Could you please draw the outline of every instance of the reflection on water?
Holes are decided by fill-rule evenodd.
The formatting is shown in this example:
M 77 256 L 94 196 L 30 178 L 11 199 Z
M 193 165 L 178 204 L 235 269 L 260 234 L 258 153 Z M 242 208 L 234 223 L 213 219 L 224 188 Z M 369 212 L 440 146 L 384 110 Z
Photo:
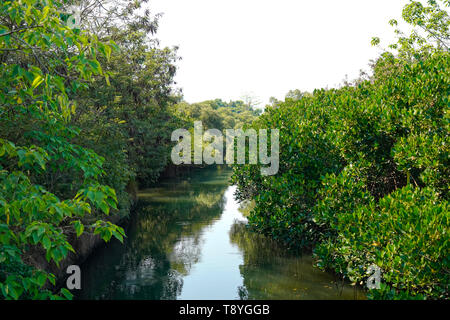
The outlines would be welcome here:
M 222 169 L 204 169 L 194 173 L 193 177 L 168 180 L 158 187 L 143 191 L 140 195 L 141 203 L 132 218 L 126 231 L 128 236 L 123 245 L 114 241 L 98 251 L 82 265 L 82 289 L 77 297 L 83 299 L 348 299 L 361 298 L 362 294 L 353 287 L 335 283 L 333 276 L 314 268 L 310 256 L 297 257 L 289 254 L 275 243 L 261 236 L 248 232 L 245 225 L 245 219 L 239 211 L 239 206 L 233 199 L 234 187 L 228 187 L 230 171 Z

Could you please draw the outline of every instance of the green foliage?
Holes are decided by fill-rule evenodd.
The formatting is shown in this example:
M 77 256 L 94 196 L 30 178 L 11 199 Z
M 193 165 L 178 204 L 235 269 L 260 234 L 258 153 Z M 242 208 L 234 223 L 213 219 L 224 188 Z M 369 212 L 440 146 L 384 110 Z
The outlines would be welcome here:
M 376 202 L 372 201 L 365 205 L 356 205 L 356 209 L 343 209 L 339 214 L 321 213 L 336 220 L 329 224 L 337 236 L 318 245 L 315 251 L 319 259 L 319 266 L 336 270 L 345 275 L 353 282 L 363 284 L 366 277 L 366 271 L 371 264 L 375 264 L 382 269 L 383 282 L 389 283 L 394 291 L 407 292 L 413 295 L 420 294 L 441 299 L 447 297 L 448 283 L 447 267 L 449 263 L 448 250 L 448 239 L 449 211 L 448 202 L 440 200 L 437 193 L 430 188 L 418 189 L 409 185 L 390 194 Z M 352 198 L 346 198 L 348 203 Z
M 307 247 L 314 239 L 314 224 L 311 218 L 311 208 L 314 203 L 315 194 L 320 184 L 320 176 L 339 170 L 340 160 L 337 154 L 337 150 L 333 150 L 325 131 L 329 123 L 328 110 L 311 107 L 319 103 L 327 103 L 327 98 L 332 95 L 325 92 L 317 92 L 316 96 L 299 100 L 298 102 L 289 101 L 289 109 L 282 105 L 275 109 L 270 107 L 253 125 L 254 129 L 280 128 L 280 170 L 276 176 L 260 176 L 259 167 L 252 165 L 239 166 L 235 168 L 234 180 L 245 193 L 244 198 L 253 197 L 256 203 L 254 211 L 249 218 L 249 222 L 256 228 L 266 233 L 271 233 L 275 238 L 285 241 L 289 244 L 300 244 Z
M 192 130 L 193 120 L 202 120 L 206 129 L 241 128 L 251 123 L 254 129 L 280 128 L 280 170 L 277 176 L 261 176 L 258 164 L 235 167 L 233 181 L 239 186 L 238 199 L 254 199 L 254 207 L 249 216 L 250 225 L 259 232 L 269 234 L 293 247 L 314 247 L 319 266 L 340 272 L 356 283 L 364 282 L 367 265 L 374 263 L 383 268 L 383 289 L 369 293 L 375 299 L 448 298 L 448 264 L 449 116 L 450 60 L 448 48 L 450 18 L 447 11 L 431 0 L 425 5 L 413 0 L 403 10 L 403 19 L 416 29 L 408 36 L 397 30 L 398 42 L 389 46 L 396 53 L 386 52 L 373 64 L 373 77 L 339 89 L 317 90 L 312 94 L 296 90 L 289 92 L 284 102 L 274 100 L 262 116 L 249 102 L 216 100 L 193 104 L 184 103 L 173 89 L 177 48 L 160 48 L 157 40 L 150 37 L 157 31 L 158 19 L 141 7 L 146 0 L 100 2 L 96 0 L 66 1 L 40 0 L 2 1 L 0 8 L 0 290 L 3 299 L 70 299 L 72 294 L 63 288 L 58 294 L 51 290 L 56 280 L 54 275 L 33 266 L 33 255 L 43 252 L 49 264 L 59 265 L 73 248 L 68 239 L 90 233 L 108 241 L 113 237 L 123 242 L 124 231 L 106 218 L 109 214 L 124 216 L 129 212 L 130 198 L 126 190 L 137 181 L 143 186 L 156 181 L 169 162 L 172 130 L 184 127 Z M 67 6 L 74 3 L 82 9 L 81 26 L 69 27 Z M 198 201 L 208 203 L 215 199 L 200 197 Z M 380 44 L 380 38 L 372 38 L 372 45 Z M 397 28 L 398 22 L 391 19 L 390 24 Z
M 103 42 L 113 41 L 118 50 L 112 50 L 107 57 L 99 57 L 104 70 L 108 70 L 109 78 L 97 76 L 92 78 L 92 83 L 88 89 L 76 95 L 78 106 L 76 115 L 73 119 L 74 124 L 83 129 L 80 136 L 80 142 L 90 147 L 106 159 L 104 168 L 106 173 L 103 182 L 114 187 L 120 200 L 119 207 L 121 216 L 127 215 L 129 210 L 129 198 L 127 192 L 127 185 L 137 180 L 141 187 L 155 182 L 168 163 L 172 144 L 170 140 L 171 132 L 181 126 L 182 121 L 169 110 L 169 106 L 177 101 L 172 88 L 176 68 L 174 64 L 178 59 L 175 49 L 159 48 L 157 40 L 150 37 L 157 31 L 158 17 L 151 17 L 147 11 L 141 10 L 143 1 L 137 1 L 130 3 L 123 1 L 112 3 L 107 9 L 96 1 L 85 0 L 80 2 L 80 10 L 88 12 L 93 8 L 102 14 L 94 18 L 88 15 L 82 21 L 97 34 Z
M 181 100 L 172 87 L 175 73 L 176 49 L 160 48 L 157 40 L 151 37 L 157 30 L 159 15 L 152 17 L 141 5 L 148 1 L 103 1 L 91 0 L 71 1 L 29 0 L 25 1 L 4 1 L 0 6 L 0 91 L 0 211 L 1 239 L 0 282 L 3 295 L 5 299 L 42 298 L 71 298 L 70 293 L 62 290 L 57 296 L 50 289 L 55 280 L 53 275 L 33 268 L 34 255 L 44 254 L 50 264 L 59 264 L 73 248 L 68 240 L 89 233 L 108 241 L 113 237 L 123 241 L 123 230 L 101 217 L 112 214 L 121 218 L 129 214 L 131 198 L 127 191 L 138 182 L 142 186 L 154 183 L 168 164 L 172 144 L 170 140 L 172 130 L 188 126 L 194 118 L 186 118 L 172 106 Z M 216 100 L 212 110 L 203 110 L 197 119 L 218 118 L 220 126 L 226 115 L 229 123 L 235 124 L 233 115 L 240 112 L 239 120 L 256 113 L 239 103 L 228 105 Z M 77 5 L 81 13 L 80 25 L 69 27 L 67 23 L 70 18 L 69 5 Z
M 404 14 L 405 20 L 415 26 L 423 26 L 430 37 L 404 36 L 398 38 L 397 54 L 385 53 L 373 64 L 373 75 L 368 79 L 336 89 L 315 91 L 312 96 L 291 93 L 284 102 L 277 102 L 254 122 L 253 128 L 280 128 L 280 170 L 276 176 L 263 177 L 255 165 L 238 166 L 234 168 L 233 180 L 239 187 L 237 197 L 241 199 L 254 199 L 255 207 L 250 214 L 249 221 L 255 231 L 270 235 L 295 248 L 313 247 L 319 266 L 342 274 L 355 283 L 364 284 L 368 266 L 376 263 L 383 271 L 383 289 L 370 294 L 375 299 L 448 298 L 448 252 L 449 210 L 448 205 L 449 175 L 449 133 L 450 54 L 445 43 L 448 39 L 448 15 L 433 0 L 428 8 L 413 2 L 405 7 Z
M 389 48 L 397 51 L 398 55 L 401 59 L 411 61 L 415 59 L 420 59 L 428 56 L 437 49 L 440 50 L 449 50 L 450 42 L 450 34 L 449 30 L 450 24 L 450 16 L 447 9 L 441 7 L 441 5 L 448 8 L 449 4 L 448 0 L 428 0 L 426 5 L 419 1 L 415 1 L 411 0 L 404 8 L 402 14 L 403 19 L 413 28 L 412 32 L 408 35 L 404 34 L 398 27 L 398 22 L 394 19 L 389 22 L 391 26 L 396 28 L 394 33 L 398 36 L 397 43 L 389 44 Z M 372 45 L 379 45 L 381 41 L 377 36 L 372 39 Z
M 98 41 L 97 37 L 79 29 L 69 28 L 63 20 L 62 8 L 60 2 L 48 0 L 26 0 L 22 1 L 3 1 L 0 5 L 0 84 L 1 88 L 0 127 L 0 290 L 4 299 L 43 299 L 72 298 L 66 290 L 61 291 L 62 296 L 53 294 L 46 283 L 55 284 L 55 276 L 45 271 L 34 268 L 29 261 L 31 253 L 40 248 L 44 250 L 47 261 L 59 264 L 73 248 L 67 239 L 69 234 L 73 232 L 79 236 L 86 231 L 102 235 L 103 239 L 109 240 L 109 233 L 122 240 L 124 230 L 108 222 L 89 223 L 94 210 L 101 210 L 108 215 L 110 207 L 116 208 L 117 198 L 114 190 L 99 183 L 104 159 L 75 142 L 80 130 L 69 123 L 75 111 L 75 104 L 70 98 L 94 76 L 105 76 L 96 54 L 112 51 L 109 44 Z
M 235 101 L 225 102 L 220 99 L 215 99 L 198 103 L 190 104 L 183 102 L 176 104 L 172 107 L 174 114 L 178 116 L 191 126 L 185 128 L 188 129 L 192 126 L 194 121 L 202 121 L 203 125 L 205 129 L 217 129 L 223 132 L 226 129 L 242 128 L 246 125 L 254 121 L 260 113 L 260 110 L 255 108 L 250 105 L 246 104 L 242 101 Z
M 253 107 L 249 104 L 247 104 L 242 101 L 235 101 L 225 102 L 220 99 L 216 99 L 197 103 L 189 104 L 183 101 L 176 104 L 170 107 L 171 112 L 179 121 L 179 128 L 183 128 L 189 131 L 192 137 L 194 134 L 194 121 L 201 121 L 204 131 L 211 129 L 219 130 L 224 136 L 227 129 L 244 129 L 254 121 L 255 121 L 260 113 L 260 110 Z M 194 163 L 194 139 L 191 139 L 191 163 Z M 204 140 L 202 142 L 203 151 L 211 143 Z M 184 167 L 196 166 L 197 165 L 187 165 Z
M 66 5 L 73 4 L 79 7 L 81 14 L 81 30 L 89 30 L 89 36 L 97 40 L 97 50 L 91 54 L 96 58 L 88 61 L 88 65 L 102 72 L 92 74 L 80 83 L 65 79 L 66 88 L 69 83 L 78 90 L 66 90 L 68 96 L 77 107 L 68 121 L 77 132 L 71 136 L 73 143 L 90 149 L 102 157 L 104 175 L 98 177 L 100 183 L 111 186 L 116 190 L 119 203 L 118 210 L 114 212 L 122 217 L 128 215 L 130 207 L 130 198 L 127 192 L 128 186 L 134 184 L 136 179 L 143 185 L 154 182 L 168 163 L 171 145 L 170 134 L 174 129 L 180 127 L 180 120 L 168 110 L 168 106 L 177 100 L 172 91 L 173 77 L 175 73 L 176 50 L 167 48 L 159 49 L 157 40 L 150 37 L 157 31 L 158 16 L 152 18 L 147 10 L 141 10 L 143 1 L 108 1 L 84 0 L 61 4 L 61 16 L 67 18 Z M 74 190 L 83 186 L 74 184 L 72 168 L 68 167 L 64 172 L 60 172 L 57 178 L 59 187 L 69 186 Z M 50 58 L 43 52 L 43 62 Z M 96 158 L 86 155 L 86 160 Z M 13 132 L 15 127 L 11 123 Z M 94 10 L 97 14 L 91 15 Z M 51 175 L 50 180 L 55 180 Z

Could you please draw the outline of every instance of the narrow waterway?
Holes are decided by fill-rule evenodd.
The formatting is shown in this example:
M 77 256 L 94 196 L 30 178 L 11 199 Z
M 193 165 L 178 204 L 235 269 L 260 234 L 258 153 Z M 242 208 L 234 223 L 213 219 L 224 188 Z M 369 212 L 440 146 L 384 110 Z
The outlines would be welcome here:
M 196 171 L 192 176 L 163 181 L 158 187 L 142 191 L 140 195 L 140 204 L 126 229 L 127 237 L 123 245 L 116 241 L 100 249 L 82 265 L 82 289 L 76 297 L 83 299 L 287 299 L 360 299 L 364 296 L 358 289 L 335 280 L 333 275 L 323 272 L 314 267 L 310 256 L 294 256 L 272 241 L 248 231 L 245 225 L 246 220 L 239 209 L 239 205 L 233 198 L 235 187 L 228 184 L 230 172 L 221 168 Z

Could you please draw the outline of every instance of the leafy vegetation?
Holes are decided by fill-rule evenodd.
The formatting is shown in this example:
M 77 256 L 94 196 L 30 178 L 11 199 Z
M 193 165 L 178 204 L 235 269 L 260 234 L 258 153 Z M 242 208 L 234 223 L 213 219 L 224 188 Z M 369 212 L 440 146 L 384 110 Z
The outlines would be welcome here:
M 215 99 L 217 100 L 206 101 L 199 103 L 189 104 L 185 102 L 180 102 L 173 107 L 175 110 L 175 114 L 178 114 L 180 118 L 182 118 L 192 127 L 194 120 L 201 120 L 205 129 L 217 129 L 224 132 L 225 129 L 230 129 L 241 128 L 255 120 L 260 115 L 261 111 L 251 104 L 246 103 L 243 101 L 235 101 L 225 102 L 220 99 Z
M 59 296 L 48 290 L 44 290 L 47 281 L 55 285 L 55 276 L 43 270 L 38 270 L 26 262 L 31 251 L 36 247 L 43 247 L 47 261 L 59 264 L 73 249 L 66 236 L 74 232 L 79 237 L 85 230 L 100 235 L 106 242 L 113 236 L 122 240 L 124 235 L 123 230 L 110 222 L 99 219 L 100 215 L 108 215 L 111 208 L 116 208 L 117 198 L 114 189 L 101 184 L 103 158 L 76 142 L 80 130 L 70 123 L 76 105 L 68 98 L 84 86 L 93 75 L 101 76 L 105 75 L 97 59 L 98 55 L 112 51 L 113 43 L 100 42 L 96 37 L 77 29 L 69 28 L 61 15 L 59 3 L 52 1 L 3 1 L 0 5 L 1 98 L 0 119 L 1 136 L 0 143 L 0 263 L 0 290 L 4 299 L 32 298 L 36 299 L 70 297 L 70 293 L 64 288 Z
M 448 298 L 449 154 L 449 16 L 444 7 L 450 7 L 450 1 L 410 2 L 403 11 L 404 20 L 416 29 L 408 36 L 396 29 L 398 40 L 374 62 L 372 76 L 359 79 L 338 89 L 318 90 L 310 93 L 294 90 L 288 93 L 284 102 L 273 99 L 262 116 L 249 100 L 225 102 L 219 99 L 190 104 L 183 101 L 181 92 L 174 89 L 177 57 L 177 48 L 161 48 L 155 36 L 160 15 L 153 15 L 141 5 L 148 0 L 127 1 L 69 0 L 22 0 L 0 2 L 0 298 L 5 299 L 71 299 L 71 293 L 64 289 L 56 291 L 56 275 L 36 266 L 34 256 L 44 255 L 49 265 L 59 266 L 74 249 L 72 242 L 84 235 L 97 236 L 106 241 L 116 237 L 121 242 L 126 234 L 116 223 L 128 215 L 136 188 L 154 183 L 170 165 L 171 132 L 179 128 L 193 129 L 193 122 L 200 119 L 206 129 L 242 128 L 251 122 L 254 129 L 280 128 L 280 170 L 276 176 L 261 176 L 258 165 L 236 166 L 232 180 L 239 186 L 238 199 L 253 201 L 249 221 L 253 229 L 297 248 L 313 248 L 319 266 L 342 274 L 355 283 L 364 283 L 368 265 L 375 264 L 382 268 L 384 282 L 381 290 L 371 292 L 372 298 Z M 200 193 L 195 201 L 213 207 L 218 199 Z M 72 6 L 80 9 L 80 20 L 73 24 Z M 373 45 L 381 44 L 380 38 L 372 38 Z M 399 22 L 392 20 L 390 24 L 396 28 Z
M 383 288 L 369 293 L 375 299 L 416 298 L 448 298 L 449 272 L 448 238 L 449 220 L 448 194 L 449 184 L 449 112 L 450 64 L 448 27 L 450 23 L 448 12 L 435 1 L 428 1 L 428 7 L 412 0 L 402 11 L 405 21 L 422 29 L 407 36 L 396 30 L 398 41 L 373 64 L 373 76 L 367 79 L 360 79 L 339 89 L 317 90 L 312 94 L 293 92 L 282 102 L 277 101 L 253 124 L 254 128 L 280 128 L 280 172 L 275 176 L 261 176 L 257 165 L 235 166 L 233 180 L 239 186 L 238 199 L 254 199 L 255 206 L 248 218 L 253 230 L 270 235 L 294 248 L 313 248 L 319 266 L 342 274 L 354 283 L 363 284 L 368 277 L 366 273 L 370 265 L 375 264 L 382 268 Z M 380 39 L 374 37 L 373 44 L 380 44 Z M 450 6 L 448 1 L 441 1 L 441 5 Z M 397 21 L 390 21 L 394 27 Z
M 168 164 L 172 144 L 170 140 L 171 132 L 178 128 L 192 126 L 193 119 L 199 119 L 211 125 L 236 126 L 255 114 L 252 108 L 240 102 L 225 103 L 219 100 L 199 104 L 192 107 L 193 113 L 188 114 L 189 105 L 183 102 L 180 93 L 173 90 L 177 59 L 176 48 L 160 48 L 157 39 L 150 37 L 157 32 L 159 15 L 153 16 L 141 7 L 144 1 L 109 1 L 87 0 L 75 1 L 26 0 L 22 1 L 3 1 L 0 5 L 0 223 L 0 290 L 2 298 L 11 299 L 72 298 L 65 288 L 59 294 L 51 288 L 56 283 L 55 274 L 36 268 L 34 256 L 44 254 L 49 264 L 59 265 L 73 249 L 72 242 L 83 234 L 98 235 L 107 242 L 113 237 L 123 241 L 124 230 L 113 223 L 128 215 L 136 187 L 154 183 Z M 72 14 L 74 7 L 79 9 L 79 18 Z

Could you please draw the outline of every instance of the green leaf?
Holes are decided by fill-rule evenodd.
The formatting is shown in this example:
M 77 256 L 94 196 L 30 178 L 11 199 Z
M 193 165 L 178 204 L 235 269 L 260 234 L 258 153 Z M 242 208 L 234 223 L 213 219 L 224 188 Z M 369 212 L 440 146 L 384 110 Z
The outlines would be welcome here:
M 49 249 L 51 248 L 51 243 L 50 239 L 46 236 L 44 236 L 42 240 L 42 242 L 44 249 L 48 250 Z
M 32 83 L 32 88 L 33 90 L 37 88 L 44 80 L 40 75 L 37 75 L 34 79 Z
M 68 300 L 72 300 L 73 296 L 73 295 L 70 291 L 65 288 L 62 288 L 61 290 L 61 294 Z
M 75 221 L 74 223 L 74 227 L 78 238 L 84 231 L 84 225 L 79 221 Z

